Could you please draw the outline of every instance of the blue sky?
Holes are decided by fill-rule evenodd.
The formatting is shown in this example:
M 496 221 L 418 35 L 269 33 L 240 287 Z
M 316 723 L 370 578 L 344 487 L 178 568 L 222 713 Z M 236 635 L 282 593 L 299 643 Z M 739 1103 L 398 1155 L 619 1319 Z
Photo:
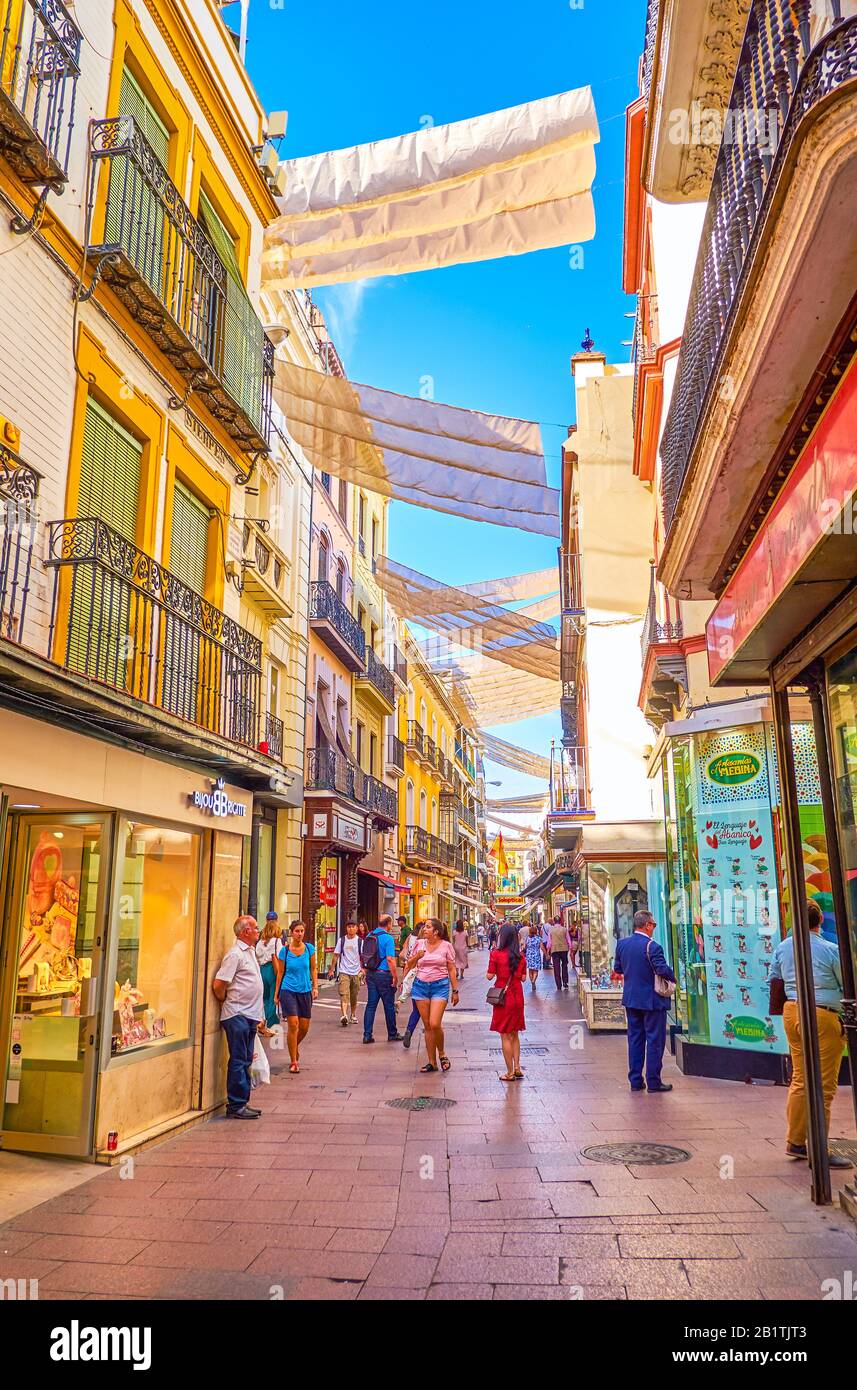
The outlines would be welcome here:
M 351 378 L 417 396 L 424 378 L 431 376 L 436 400 L 540 421 L 551 485 L 559 482 L 559 449 L 575 411 L 569 361 L 588 328 L 608 360 L 627 361 L 632 301 L 621 289 L 625 107 L 638 95 L 637 74 L 645 23 L 645 0 L 533 0 L 524 6 L 505 0 L 437 0 L 433 5 L 403 5 L 395 0 L 373 0 L 369 6 L 334 0 L 320 8 L 304 0 L 251 0 L 247 66 L 266 109 L 288 109 L 289 121 L 282 156 L 295 157 L 418 130 L 425 117 L 440 125 L 588 84 L 592 86 L 601 130 L 595 185 L 596 236 L 583 247 L 583 268 L 570 268 L 569 247 L 317 291 Z M 556 544 L 548 539 L 392 504 L 389 547 L 391 555 L 436 578 L 464 583 L 551 565 L 556 561 Z M 504 725 L 497 733 L 543 752 L 560 732 L 558 714 Z M 487 776 L 503 779 L 502 794 L 538 788 L 533 779 L 501 769 L 489 769 Z M 224 17 L 237 28 L 238 6 L 233 4 Z

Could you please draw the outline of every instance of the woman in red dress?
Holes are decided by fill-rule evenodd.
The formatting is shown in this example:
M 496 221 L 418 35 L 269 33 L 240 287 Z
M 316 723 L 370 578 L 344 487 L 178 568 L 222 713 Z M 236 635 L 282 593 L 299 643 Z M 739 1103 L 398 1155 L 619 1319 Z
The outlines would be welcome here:
M 490 953 L 487 974 L 489 980 L 493 978 L 497 987 L 506 989 L 504 1003 L 494 1005 L 490 1030 L 500 1032 L 502 1049 L 506 1065 L 506 1073 L 500 1075 L 500 1080 L 506 1082 L 523 1079 L 524 1074 L 520 1066 L 520 1031 L 525 1031 L 523 979 L 526 973 L 526 961 L 520 950 L 517 929 L 508 922 L 501 928 L 497 945 Z

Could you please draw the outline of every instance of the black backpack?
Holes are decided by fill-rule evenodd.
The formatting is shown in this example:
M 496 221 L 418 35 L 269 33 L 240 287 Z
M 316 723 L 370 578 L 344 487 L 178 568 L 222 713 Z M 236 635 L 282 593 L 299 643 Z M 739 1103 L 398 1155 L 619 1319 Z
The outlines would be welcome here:
M 380 969 L 382 964 L 382 957 L 379 936 L 373 931 L 365 937 L 362 944 L 361 961 L 364 971 L 376 971 Z

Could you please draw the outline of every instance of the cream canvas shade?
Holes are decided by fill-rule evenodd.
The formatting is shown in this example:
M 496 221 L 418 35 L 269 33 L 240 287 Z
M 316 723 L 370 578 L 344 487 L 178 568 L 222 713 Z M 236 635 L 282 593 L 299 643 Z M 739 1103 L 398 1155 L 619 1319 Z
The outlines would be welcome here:
M 561 693 L 559 682 L 505 667 L 498 662 L 482 656 L 475 658 L 461 657 L 454 663 L 446 662 L 446 669 L 435 665 L 436 674 L 458 692 L 477 724 L 482 727 L 503 724 L 519 720 L 524 709 L 528 716 L 557 712 Z
M 478 735 L 485 755 L 494 762 L 506 767 L 532 775 L 549 778 L 551 769 L 550 759 L 524 748 L 501 739 L 481 729 Z
M 351 148 L 285 161 L 286 191 L 280 202 L 281 215 L 268 229 L 263 257 L 263 288 L 293 288 L 335 283 L 511 255 L 591 239 L 595 228 L 591 188 L 595 171 L 594 146 L 599 136 L 591 90 L 585 87 L 481 116 Z
M 556 536 L 560 528 L 558 491 L 545 486 L 545 464 L 539 427 L 532 422 L 453 407 L 376 388 L 277 359 L 273 395 L 287 419 L 290 434 L 316 468 L 386 497 L 469 519 Z

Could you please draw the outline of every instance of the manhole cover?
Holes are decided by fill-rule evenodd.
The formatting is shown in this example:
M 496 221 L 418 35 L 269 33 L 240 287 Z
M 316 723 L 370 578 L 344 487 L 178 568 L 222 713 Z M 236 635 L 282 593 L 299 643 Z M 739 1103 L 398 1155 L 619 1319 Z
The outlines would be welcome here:
M 444 1098 L 423 1096 L 398 1098 L 386 1102 L 388 1107 L 414 1111 L 420 1111 L 430 1109 L 445 1109 L 455 1105 L 456 1101 Z
M 689 1152 L 680 1148 L 661 1144 L 641 1142 L 630 1142 L 590 1146 L 580 1151 L 582 1156 L 592 1161 L 612 1164 L 665 1165 L 687 1161 L 692 1157 Z
M 520 1050 L 522 1056 L 544 1056 L 548 1054 L 550 1048 L 538 1046 L 522 1046 Z M 490 1049 L 491 1055 L 499 1057 L 503 1056 L 502 1049 L 498 1048 Z
M 839 1139 L 835 1138 L 830 1140 L 829 1146 L 831 1151 L 838 1156 L 845 1158 L 857 1164 L 857 1140 L 849 1139 Z

